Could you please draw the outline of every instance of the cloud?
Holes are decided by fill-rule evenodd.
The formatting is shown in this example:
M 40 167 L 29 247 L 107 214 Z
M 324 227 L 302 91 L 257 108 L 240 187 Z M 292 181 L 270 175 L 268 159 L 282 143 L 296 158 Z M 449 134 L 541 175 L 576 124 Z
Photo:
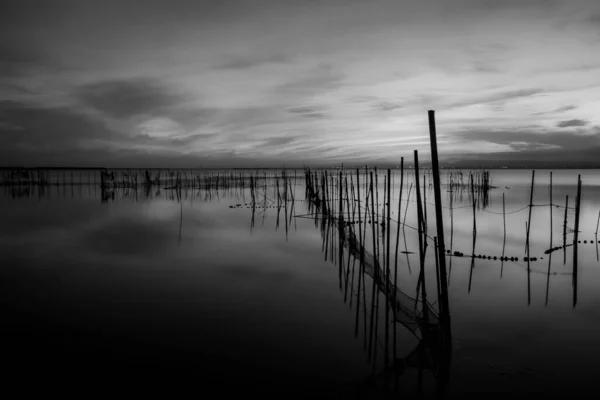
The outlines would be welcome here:
M 86 105 L 113 117 L 120 118 L 127 118 L 141 114 L 156 115 L 165 113 L 174 106 L 186 100 L 185 96 L 175 93 L 159 81 L 146 78 L 131 78 L 133 79 L 104 81 L 81 86 L 77 92 L 80 100 Z
M 516 151 L 550 149 L 556 149 L 562 151 L 571 151 L 585 149 L 591 146 L 600 146 L 600 127 L 580 128 L 574 132 L 567 132 L 560 130 L 546 130 L 534 127 L 510 130 L 496 130 L 482 127 L 454 133 L 455 139 L 465 142 L 465 146 L 470 148 L 469 143 L 482 141 L 502 145 L 507 145 Z
M 299 77 L 291 80 L 277 87 L 275 91 L 283 95 L 290 96 L 295 100 L 321 93 L 333 90 L 341 87 L 345 76 L 341 71 L 334 69 L 330 64 L 322 64 L 307 71 Z
M 403 107 L 402 105 L 389 101 L 382 101 L 384 102 L 377 103 L 372 105 L 372 108 L 376 111 L 386 112 L 395 110 Z
M 42 165 L 46 164 L 61 165 L 77 163 L 77 165 L 88 165 L 95 163 L 102 164 L 111 157 L 107 144 L 123 140 L 123 135 L 110 129 L 102 122 L 93 117 L 66 107 L 50 107 L 44 108 L 18 102 L 2 101 L 0 105 L 0 158 L 5 165 Z
M 572 120 L 568 120 L 557 122 L 556 126 L 560 128 L 573 127 L 580 127 L 585 126 L 589 124 L 589 121 L 578 119 L 570 119 Z
M 236 55 L 228 57 L 228 59 L 222 63 L 217 65 L 217 69 L 243 70 L 262 66 L 264 65 L 286 63 L 290 62 L 289 58 L 282 54 L 277 54 L 265 56 L 255 54 L 248 56 L 238 56 Z
M 483 96 L 479 96 L 466 100 L 452 103 L 449 107 L 459 107 L 482 104 L 486 104 L 490 103 L 497 107 L 503 105 L 506 101 L 511 100 L 535 96 L 543 92 L 542 88 L 532 88 L 530 89 L 523 89 L 504 91 Z
M 322 112 L 327 108 L 322 106 L 307 106 L 303 107 L 296 107 L 288 109 L 288 113 L 296 114 L 300 115 L 305 118 L 316 119 L 324 119 L 329 117 L 328 113 Z
M 32 73 L 48 69 L 54 69 L 59 67 L 58 62 L 43 51 L 25 46 L 17 46 L 13 44 L 0 43 L 0 76 L 4 78 L 17 78 L 26 76 Z
M 600 13 L 599 13 L 589 16 L 588 20 L 589 22 L 590 23 L 595 26 L 600 27 Z
M 369 102 L 378 100 L 378 97 L 374 96 L 362 95 L 357 95 L 353 96 L 350 96 L 345 100 L 349 103 L 367 103 Z
M 193 144 L 205 142 L 217 136 L 216 132 L 211 134 L 182 131 L 175 134 L 158 135 L 152 130 L 144 131 L 140 134 L 122 133 L 111 129 L 101 120 L 95 116 L 66 107 L 51 107 L 44 108 L 18 102 L 2 101 L 0 105 L 0 145 L 3 163 L 12 164 L 34 163 L 60 165 L 76 162 L 82 165 L 103 165 L 123 159 L 118 155 L 129 149 L 128 156 L 133 157 L 133 163 L 150 150 L 156 155 L 180 155 L 194 150 Z
M 140 134 L 130 138 L 125 142 L 120 143 L 123 144 L 127 144 L 133 147 L 143 147 L 145 146 L 158 149 L 164 148 L 172 150 L 183 150 L 188 148 L 193 144 L 211 139 L 218 136 L 218 134 L 193 134 L 176 136 L 162 137 L 158 137 L 147 134 Z
M 109 139 L 119 137 L 117 133 L 108 129 L 104 123 L 84 114 L 65 107 L 43 108 L 19 102 L 3 101 L 0 105 L 0 119 L 4 128 L 0 128 L 0 142 L 4 147 L 15 148 L 19 147 L 34 148 L 76 148 L 78 142 L 88 139 Z
M 482 73 L 497 73 L 502 71 L 495 65 L 489 62 L 479 61 L 478 62 L 474 62 L 471 67 L 471 70 L 475 72 Z
M 258 146 L 262 148 L 267 147 L 273 147 L 280 146 L 291 143 L 297 140 L 297 136 L 290 136 L 288 137 L 274 137 L 268 138 Z
M 573 110 L 577 108 L 576 106 L 572 105 L 569 105 L 565 106 L 559 107 L 550 111 L 533 113 L 530 115 L 537 115 L 554 114 L 561 113 Z

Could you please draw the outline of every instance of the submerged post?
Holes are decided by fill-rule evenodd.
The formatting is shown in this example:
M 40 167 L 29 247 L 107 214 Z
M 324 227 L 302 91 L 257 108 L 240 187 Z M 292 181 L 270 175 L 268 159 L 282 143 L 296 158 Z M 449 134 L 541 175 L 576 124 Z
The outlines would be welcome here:
M 447 318 L 445 322 L 448 327 L 450 322 L 449 311 L 449 303 L 447 283 L 447 275 L 446 266 L 444 236 L 440 181 L 436 131 L 434 110 L 428 110 L 430 137 L 430 142 L 432 163 L 434 190 L 435 207 L 436 215 L 437 239 L 437 245 L 439 265 L 441 299 L 440 303 L 443 307 L 442 318 Z

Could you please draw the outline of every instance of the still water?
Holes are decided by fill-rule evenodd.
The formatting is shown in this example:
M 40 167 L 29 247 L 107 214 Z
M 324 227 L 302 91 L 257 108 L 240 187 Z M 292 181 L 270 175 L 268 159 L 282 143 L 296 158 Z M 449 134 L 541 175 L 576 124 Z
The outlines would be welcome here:
M 223 396 L 259 393 L 275 397 L 366 398 L 434 396 L 437 385 L 434 373 L 405 367 L 394 391 L 382 385 L 384 343 L 383 308 L 379 308 L 374 346 L 379 354 L 369 361 L 367 346 L 372 309 L 359 302 L 370 297 L 368 276 L 365 295 L 358 287 L 358 262 L 330 249 L 320 223 L 309 211 L 302 170 L 289 186 L 295 198 L 278 208 L 274 186 L 259 189 L 257 209 L 250 208 L 251 196 L 249 188 L 172 190 L 116 189 L 104 197 L 90 177 L 78 183 L 46 187 L 3 187 L 0 196 L 0 300 L 5 364 L 11 371 L 4 378 L 25 390 L 38 386 L 62 390 L 116 390 L 125 386 L 134 392 L 193 390 L 200 395 L 213 391 Z M 451 374 L 444 394 L 449 397 L 478 393 L 569 395 L 594 393 L 595 367 L 600 356 L 600 263 L 596 233 L 600 201 L 600 170 L 554 170 L 550 207 L 550 171 L 536 170 L 530 233 L 530 264 L 524 260 L 532 172 L 527 170 L 492 170 L 489 200 L 475 209 L 476 237 L 473 233 L 473 207 L 468 191 L 447 192 L 447 172 L 442 176 L 446 249 L 484 258 L 448 256 L 452 341 Z M 419 270 L 414 170 L 405 174 L 401 205 L 398 268 L 398 288 L 414 296 Z M 547 254 L 549 248 L 572 244 L 578 174 L 582 182 L 577 268 L 573 267 L 573 245 Z M 420 342 L 406 328 L 397 326 L 397 357 L 406 357 Z M 435 263 L 432 241 L 424 264 L 430 301 L 435 305 Z M 435 209 L 427 175 L 425 197 L 429 236 L 435 236 Z M 398 220 L 400 172 L 393 171 L 391 217 Z M 379 171 L 377 185 L 380 215 L 384 202 L 384 171 Z M 361 202 L 365 200 L 367 175 L 360 174 Z M 391 224 L 392 264 L 396 239 L 396 223 Z M 364 248 L 373 249 L 369 224 Z M 519 261 L 499 261 L 503 254 Z

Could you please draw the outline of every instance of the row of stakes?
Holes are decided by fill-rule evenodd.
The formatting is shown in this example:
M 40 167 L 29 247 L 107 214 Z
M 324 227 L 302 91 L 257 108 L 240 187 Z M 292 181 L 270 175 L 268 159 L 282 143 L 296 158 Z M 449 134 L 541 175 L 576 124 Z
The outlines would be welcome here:
M 485 255 L 478 254 L 480 255 L 466 255 L 466 257 L 476 258 L 481 259 L 494 260 L 518 262 L 520 257 L 510 257 L 506 256 L 502 257 Z M 565 246 L 557 246 L 552 248 L 545 251 L 544 254 L 549 254 L 551 253 L 573 245 L 574 244 L 568 244 Z M 244 205 L 240 204 L 230 205 L 229 208 L 243 208 L 245 205 L 247 209 L 251 207 L 251 203 L 245 203 Z M 539 259 L 536 257 L 522 257 L 524 262 L 530 261 L 534 262 Z M 456 257 L 465 257 L 465 254 L 463 252 L 455 251 L 451 254 Z M 357 224 L 359 221 L 344 221 L 344 225 L 348 226 Z M 269 207 L 258 207 L 261 208 L 278 208 L 275 206 L 271 206 Z M 385 228 L 385 221 L 384 221 L 379 224 Z M 596 243 L 595 240 L 590 240 L 589 243 L 592 244 Z M 371 225 L 371 220 L 367 220 L 365 222 Z M 588 244 L 588 240 L 583 240 L 584 244 Z M 451 251 L 447 249 L 446 253 L 450 255 Z M 293 200 L 296 201 L 306 201 L 304 200 Z M 580 239 L 577 243 L 582 243 Z M 292 202 L 292 200 L 288 200 L 288 202 Z M 596 241 L 600 244 L 600 240 Z M 540 259 L 544 259 L 541 256 Z M 376 223 L 379 221 L 375 221 Z

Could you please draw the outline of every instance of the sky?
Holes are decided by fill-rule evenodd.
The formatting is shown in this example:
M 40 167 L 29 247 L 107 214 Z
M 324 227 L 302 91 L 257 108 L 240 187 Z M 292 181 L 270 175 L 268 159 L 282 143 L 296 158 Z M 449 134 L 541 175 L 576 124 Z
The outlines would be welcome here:
M 47 166 L 168 167 L 229 167 L 398 164 L 401 156 L 410 164 L 417 149 L 422 160 L 430 158 L 428 110 L 435 110 L 441 166 L 482 165 L 599 165 L 600 144 L 600 1 L 454 0 L 441 1 L 383 0 L 170 0 L 166 1 L 92 0 L 4 0 L 0 22 L 0 165 Z

